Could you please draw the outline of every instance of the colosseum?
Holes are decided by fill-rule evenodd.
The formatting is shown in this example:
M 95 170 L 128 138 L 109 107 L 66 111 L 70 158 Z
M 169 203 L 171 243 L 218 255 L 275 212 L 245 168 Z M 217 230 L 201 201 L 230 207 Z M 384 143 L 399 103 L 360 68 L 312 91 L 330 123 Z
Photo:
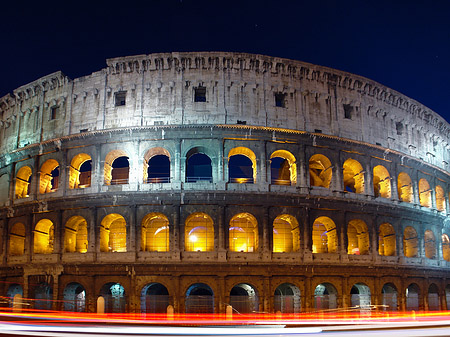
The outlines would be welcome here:
M 70 311 L 152 313 L 172 310 L 176 313 L 224 313 L 230 305 L 238 313 L 263 312 L 297 313 L 318 310 L 348 308 L 391 310 L 441 310 L 450 308 L 449 125 L 442 117 L 416 101 L 365 77 L 302 62 L 260 55 L 220 52 L 190 52 L 141 55 L 108 59 L 106 68 L 73 80 L 58 71 L 23 86 L 0 99 L 0 176 L 1 282 L 0 293 L 6 305 Z

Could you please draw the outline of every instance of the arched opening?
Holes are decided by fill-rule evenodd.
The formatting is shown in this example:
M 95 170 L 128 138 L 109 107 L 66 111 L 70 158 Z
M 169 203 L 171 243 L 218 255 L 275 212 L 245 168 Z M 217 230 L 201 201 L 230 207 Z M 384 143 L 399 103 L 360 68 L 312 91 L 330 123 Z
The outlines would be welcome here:
M 257 251 L 258 245 L 258 225 L 257 221 L 255 217 L 249 213 L 239 213 L 233 217 L 230 221 L 229 226 L 229 247 L 230 251 L 237 252 L 253 252 Z
M 298 287 L 292 284 L 288 283 L 284 283 L 277 287 L 274 293 L 274 311 L 284 313 L 299 313 L 301 309 L 301 295 L 300 291 Z
M 159 147 L 148 150 L 144 157 L 144 183 L 170 183 L 170 153 L 166 149 Z
M 104 217 L 101 223 L 100 230 L 100 252 L 126 252 L 126 243 L 127 235 L 126 222 L 124 218 L 118 214 L 114 213 L 108 215 Z
M 29 197 L 30 190 L 30 186 L 32 175 L 32 169 L 27 166 L 23 166 L 25 167 L 20 168 L 16 175 L 15 184 L 15 198 L 18 199 Z
M 412 203 L 414 200 L 412 181 L 410 177 L 407 173 L 401 172 L 398 176 L 398 197 L 400 201 Z
M 122 313 L 126 312 L 126 296 L 124 288 L 121 284 L 112 282 L 103 285 L 100 291 L 100 296 L 104 297 L 104 306 L 105 304 L 104 311 L 106 313 Z
M 270 155 L 271 163 L 271 184 L 278 185 L 296 185 L 297 181 L 297 173 L 296 160 L 292 153 L 288 151 L 284 150 L 277 150 Z
M 437 210 L 442 212 L 446 210 L 445 203 L 445 197 L 444 190 L 441 186 L 437 185 L 435 190 L 436 192 L 436 208 Z
M 409 226 L 407 226 L 404 231 L 403 238 L 403 244 L 404 256 L 409 257 L 417 257 L 418 255 L 418 236 L 416 231 L 413 227 Z
M 143 287 L 141 294 L 141 313 L 166 313 L 169 305 L 169 294 L 167 288 L 163 285 L 159 283 L 150 283 Z
M 214 225 L 213 221 L 210 216 L 204 213 L 196 213 L 189 215 L 185 222 L 185 251 L 214 251 Z
M 73 157 L 70 167 L 69 174 L 69 188 L 73 189 L 76 188 L 85 188 L 91 186 L 91 179 L 92 161 L 89 155 L 84 153 L 80 153 Z
M 445 293 L 447 306 L 446 310 L 450 310 L 450 285 L 447 285 L 445 288 Z
M 22 306 L 23 290 L 22 286 L 18 284 L 11 284 L 8 288 L 7 293 L 6 291 L 6 296 L 8 300 L 8 306 L 11 308 L 21 308 Z
M 73 216 L 67 221 L 65 226 L 64 247 L 64 252 L 71 252 L 86 253 L 88 248 L 88 237 L 87 222 L 83 217 L 79 216 Z
M 394 284 L 390 283 L 387 283 L 383 286 L 382 291 L 382 300 L 383 310 L 386 311 L 397 311 L 398 306 L 397 299 L 397 289 Z
M 63 310 L 73 312 L 86 312 L 86 292 L 84 288 L 81 284 L 74 282 L 67 284 L 64 290 L 63 295 L 63 299 L 64 303 Z
M 193 148 L 187 153 L 186 158 L 186 183 L 193 183 L 201 181 L 212 182 L 212 164 L 211 160 L 209 156 L 205 154 L 205 149 L 201 148 Z
M 49 254 L 53 253 L 54 237 L 54 226 L 52 222 L 48 219 L 42 219 L 36 224 L 34 232 L 34 237 L 33 252 L 36 254 Z
M 320 310 L 337 309 L 337 290 L 332 284 L 328 283 L 318 284 L 315 289 L 314 294 L 314 307 L 316 310 Z
M 214 294 L 212 290 L 208 285 L 201 283 L 197 283 L 190 286 L 186 292 L 185 301 L 185 307 L 186 313 L 214 313 Z
M 431 311 L 438 311 L 440 310 L 440 306 L 439 291 L 437 286 L 433 283 L 429 286 L 428 291 L 428 310 Z
M 415 311 L 419 310 L 419 299 L 420 289 L 418 285 L 414 283 L 412 283 L 407 287 L 406 292 L 406 310 L 408 311 L 415 310 Z
M 141 251 L 148 251 L 169 252 L 169 221 L 167 217 L 163 214 L 159 213 L 150 213 L 145 216 L 142 221 L 141 228 Z
M 432 205 L 431 200 L 431 188 L 427 180 L 423 178 L 419 180 L 419 197 L 420 205 L 426 207 L 431 208 Z
M 449 237 L 447 234 L 443 234 L 442 237 L 442 249 L 443 259 L 446 261 L 450 261 L 450 242 Z
M 284 214 L 276 217 L 273 223 L 273 252 L 276 253 L 291 252 L 295 252 L 299 250 L 299 225 L 295 217 L 290 215 Z
M 26 235 L 25 228 L 24 224 L 20 223 L 15 223 L 12 227 L 10 232 L 9 239 L 9 255 L 15 256 L 19 256 L 24 254 L 25 241 Z
M 395 231 L 392 225 L 388 223 L 382 223 L 379 228 L 379 245 L 378 250 L 380 256 L 396 256 L 396 236 Z
M 370 310 L 371 302 L 371 294 L 370 289 L 366 284 L 362 283 L 358 283 L 353 285 L 350 292 L 351 296 L 351 307 L 355 307 L 360 309 L 361 310 Z
M 259 300 L 258 295 L 256 289 L 251 285 L 242 283 L 236 285 L 231 289 L 230 294 L 230 304 L 234 310 L 241 314 L 246 313 L 250 313 L 259 312 Z
M 363 168 L 359 162 L 353 159 L 348 159 L 343 163 L 343 168 L 344 191 L 356 193 L 364 193 L 364 184 L 365 184 Z
M 332 175 L 332 166 L 330 160 L 325 156 L 321 154 L 314 154 L 309 160 L 309 168 L 310 182 L 310 186 L 313 186 L 329 188 L 331 183 Z
M 354 219 L 349 222 L 347 227 L 348 247 L 348 254 L 353 255 L 365 255 L 369 254 L 369 235 L 368 231 L 367 226 L 364 221 L 358 219 Z
M 313 253 L 337 253 L 337 232 L 335 223 L 328 217 L 323 216 L 316 219 L 313 224 L 313 243 L 312 247 Z
M 47 283 L 43 282 L 39 284 L 34 288 L 34 296 L 35 302 L 34 309 L 37 310 L 51 310 L 53 301 L 52 300 L 53 291 L 51 286 Z
M 237 147 L 230 150 L 228 156 L 228 166 L 229 182 L 234 183 L 250 183 L 252 184 L 256 182 L 257 168 L 256 161 L 256 157 L 253 151 L 245 147 Z
M 428 259 L 434 259 L 436 256 L 436 242 L 434 234 L 431 230 L 426 230 L 424 235 L 425 255 Z
M 374 196 L 377 197 L 387 198 L 391 198 L 391 185 L 390 176 L 388 171 L 384 166 L 380 165 L 377 166 L 373 168 L 373 182 Z
M 129 174 L 129 159 L 127 155 L 124 151 L 120 150 L 113 150 L 107 154 L 105 159 L 104 170 L 104 181 L 105 185 L 113 185 L 128 184 Z
M 57 190 L 59 183 L 59 164 L 55 159 L 50 159 L 45 161 L 40 170 L 40 185 L 39 190 L 40 194 L 43 194 L 53 192 Z

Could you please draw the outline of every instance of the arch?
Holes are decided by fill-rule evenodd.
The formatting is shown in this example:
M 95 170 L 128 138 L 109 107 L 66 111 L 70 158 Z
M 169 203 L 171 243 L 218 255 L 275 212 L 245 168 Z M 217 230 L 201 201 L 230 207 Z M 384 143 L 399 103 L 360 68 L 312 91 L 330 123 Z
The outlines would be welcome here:
M 210 216 L 204 213 L 194 213 L 187 217 L 185 224 L 185 251 L 214 251 L 214 225 L 213 221 Z
M 112 213 L 104 217 L 101 223 L 100 228 L 100 252 L 126 252 L 126 247 L 127 233 L 126 222 L 122 215 L 116 213 Z
M 369 254 L 369 247 L 370 243 L 368 230 L 365 222 L 359 219 L 354 219 L 349 222 L 347 227 L 348 247 L 348 254 L 357 255 L 365 255 Z
M 197 283 L 192 285 L 187 289 L 185 297 L 185 309 L 186 313 L 214 313 L 214 295 L 213 291 L 210 286 L 203 283 Z
M 36 225 L 34 231 L 34 237 L 33 252 L 36 254 L 49 254 L 53 253 L 54 237 L 54 227 L 53 222 L 48 219 L 41 219 Z
M 382 289 L 382 301 L 383 311 L 397 311 L 398 307 L 398 303 L 397 299 L 398 293 L 397 289 L 394 284 L 390 283 L 385 283 Z
M 141 294 L 141 313 L 166 313 L 169 305 L 169 293 L 166 287 L 160 283 L 150 283 L 143 287 Z
M 86 292 L 84 287 L 80 284 L 76 282 L 72 282 L 67 284 L 63 292 L 63 304 L 64 302 L 63 309 L 64 311 L 77 312 L 86 312 Z
M 428 289 L 428 310 L 431 311 L 439 311 L 440 309 L 440 305 L 439 290 L 435 283 L 431 283 Z
M 121 150 L 112 150 L 107 154 L 105 158 L 104 169 L 104 181 L 105 185 L 109 185 L 128 184 L 129 172 L 129 165 L 128 156 L 125 151 Z
M 296 159 L 292 153 L 286 150 L 277 150 L 272 153 L 270 157 L 271 161 L 271 183 L 275 185 L 296 185 L 297 181 L 297 170 Z
M 404 229 L 403 240 L 403 244 L 404 256 L 409 257 L 417 257 L 418 255 L 418 236 L 416 231 L 413 227 L 409 226 L 408 226 Z
M 53 192 L 57 190 L 59 183 L 59 163 L 53 159 L 49 159 L 43 163 L 40 170 L 40 175 L 39 190 L 40 194 L 43 194 Z
M 104 306 L 105 304 L 104 311 L 106 313 L 126 313 L 126 295 L 124 287 L 120 283 L 110 282 L 103 285 L 100 291 L 100 296 L 104 297 Z
M 400 201 L 412 203 L 414 200 L 413 188 L 412 181 L 410 177 L 407 173 L 403 172 L 400 172 L 398 176 L 397 182 L 398 190 L 398 197 Z
M 234 310 L 241 314 L 246 313 L 250 313 L 259 312 L 259 298 L 258 294 L 256 290 L 252 285 L 245 283 L 241 283 L 236 285 L 231 289 L 230 294 L 230 304 Z
M 332 175 L 332 166 L 330 160 L 325 156 L 321 154 L 314 154 L 309 160 L 309 168 L 310 182 L 310 186 L 313 186 L 329 188 L 331 183 Z
M 201 181 L 212 182 L 212 162 L 210 157 L 206 154 L 207 150 L 202 147 L 197 147 L 190 149 L 186 155 L 186 183 L 193 183 Z
M 379 228 L 379 244 L 378 251 L 380 256 L 396 256 L 396 234 L 394 229 L 392 225 L 388 223 L 382 223 Z
M 9 307 L 13 307 L 14 308 L 18 307 L 22 307 L 22 303 L 14 303 L 18 298 L 22 298 L 23 296 L 23 289 L 21 285 L 20 284 L 12 283 L 14 284 L 10 284 L 8 288 L 6 293 L 6 297 L 8 298 L 9 303 Z
M 443 259 L 446 261 L 450 261 L 450 240 L 448 235 L 447 234 L 443 234 L 442 237 L 442 249 Z
M 276 217 L 273 223 L 273 252 L 295 252 L 299 250 L 299 234 L 300 234 L 298 221 L 292 216 L 287 214 L 283 214 Z
M 419 301 L 420 289 L 418 285 L 414 283 L 412 283 L 407 287 L 406 292 L 406 310 L 408 311 L 415 310 L 415 311 L 419 310 Z
M 236 183 L 255 183 L 257 176 L 257 171 L 256 156 L 253 151 L 248 148 L 244 147 L 237 147 L 230 150 L 228 154 L 228 166 L 229 182 Z
M 79 153 L 73 157 L 71 163 L 69 171 L 69 188 L 72 189 L 89 187 L 91 184 L 91 178 L 92 162 L 91 158 L 88 154 L 84 153 Z
M 86 253 L 88 249 L 88 235 L 87 222 L 83 217 L 79 216 L 73 216 L 67 220 L 65 225 L 64 246 L 64 252 L 71 252 Z
M 39 310 L 51 310 L 52 308 L 52 298 L 53 292 L 52 288 L 48 283 L 44 282 L 41 283 L 34 287 L 34 309 Z
M 419 180 L 419 197 L 420 205 L 426 207 L 431 208 L 432 205 L 431 200 L 431 188 L 427 180 L 423 178 Z
M 19 169 L 16 175 L 15 184 L 15 198 L 18 199 L 29 197 L 30 190 L 30 186 L 32 175 L 32 169 L 28 166 L 24 166 Z
M 314 293 L 314 307 L 316 310 L 320 310 L 337 309 L 337 291 L 335 287 L 330 283 L 323 283 L 316 286 Z
M 357 193 L 359 194 L 364 193 L 365 180 L 363 167 L 361 165 L 358 161 L 350 158 L 345 161 L 343 165 L 343 173 L 344 187 L 344 191 Z
M 426 230 L 424 234 L 424 240 L 425 256 L 429 259 L 434 259 L 436 256 L 436 242 L 434 234 L 431 230 Z
M 370 289 L 366 284 L 362 283 L 357 283 L 352 286 L 350 293 L 351 295 L 351 307 L 356 307 L 362 310 L 370 310 L 371 302 L 371 294 Z
M 169 252 L 169 220 L 164 214 L 160 213 L 148 213 L 143 219 L 141 225 L 141 251 L 148 251 Z
M 301 307 L 301 296 L 300 289 L 296 286 L 290 283 L 283 283 L 276 288 L 274 294 L 274 311 L 284 313 L 300 313 Z
M 144 183 L 170 183 L 170 165 L 171 157 L 169 151 L 161 147 L 156 147 L 148 150 L 144 156 L 144 169 L 143 171 Z
M 229 223 L 229 247 L 230 251 L 239 252 L 253 252 L 257 251 L 258 247 L 258 224 L 256 218 L 252 214 L 248 213 L 239 213 L 232 217 Z
M 388 171 L 384 166 L 380 165 L 374 167 L 373 172 L 373 182 L 374 196 L 376 197 L 391 198 L 391 185 L 390 176 Z
M 316 218 L 313 224 L 313 243 L 312 247 L 313 253 L 337 253 L 337 248 L 338 242 L 336 225 L 330 218 L 323 216 Z
M 436 195 L 436 208 L 437 210 L 442 212 L 446 210 L 445 201 L 445 196 L 444 189 L 439 185 L 437 185 L 435 189 Z
M 26 233 L 25 225 L 21 223 L 15 223 L 12 227 L 10 231 L 9 240 L 9 255 L 15 256 L 19 256 L 24 254 L 25 243 Z

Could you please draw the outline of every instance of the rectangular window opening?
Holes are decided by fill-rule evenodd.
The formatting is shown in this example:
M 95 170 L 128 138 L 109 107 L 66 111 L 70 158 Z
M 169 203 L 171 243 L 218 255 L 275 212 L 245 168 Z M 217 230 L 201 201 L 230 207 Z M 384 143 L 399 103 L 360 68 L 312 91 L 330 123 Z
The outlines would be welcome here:
M 126 91 L 120 91 L 115 93 L 115 106 L 125 106 L 126 104 Z
M 346 119 L 350 119 L 352 118 L 353 106 L 352 106 L 349 104 L 343 104 L 344 112 L 344 118 Z
M 204 87 L 196 87 L 198 88 L 194 88 L 194 102 L 206 102 L 206 88 Z
M 286 93 L 281 93 L 279 92 L 274 94 L 275 102 L 275 106 L 278 107 L 285 108 L 286 106 Z
M 50 120 L 54 120 L 56 119 L 60 109 L 59 106 L 53 106 L 55 107 L 51 107 L 50 112 Z

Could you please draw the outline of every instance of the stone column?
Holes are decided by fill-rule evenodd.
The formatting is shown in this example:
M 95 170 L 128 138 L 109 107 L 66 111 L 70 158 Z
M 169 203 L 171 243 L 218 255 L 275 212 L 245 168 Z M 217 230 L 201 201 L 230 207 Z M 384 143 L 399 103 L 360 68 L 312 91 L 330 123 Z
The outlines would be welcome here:
M 373 185 L 373 170 L 372 170 L 370 161 L 367 163 L 365 163 L 365 171 L 364 176 L 365 180 L 364 189 L 364 194 L 371 196 L 374 196 Z

